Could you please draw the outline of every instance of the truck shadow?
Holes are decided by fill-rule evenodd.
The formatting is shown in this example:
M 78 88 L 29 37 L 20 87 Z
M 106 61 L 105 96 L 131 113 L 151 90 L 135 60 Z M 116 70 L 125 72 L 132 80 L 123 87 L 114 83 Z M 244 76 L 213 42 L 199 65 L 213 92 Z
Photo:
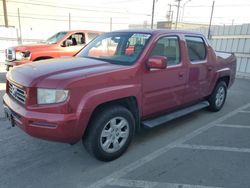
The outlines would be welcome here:
M 198 120 L 200 116 L 202 116 L 206 117 L 206 113 L 208 116 L 209 112 L 205 109 L 198 111 L 176 119 L 166 123 L 158 126 L 151 129 L 142 129 L 140 133 L 137 134 L 134 140 L 134 142 L 138 143 L 143 143 L 152 142 L 152 140 L 169 136 L 169 138 L 173 137 L 174 139 L 178 139 L 173 135 L 171 134 L 176 133 L 180 138 L 182 134 L 181 132 L 183 131 L 184 136 L 186 132 L 190 129 L 197 128 L 198 128 L 198 124 L 196 121 L 194 124 L 194 120 Z

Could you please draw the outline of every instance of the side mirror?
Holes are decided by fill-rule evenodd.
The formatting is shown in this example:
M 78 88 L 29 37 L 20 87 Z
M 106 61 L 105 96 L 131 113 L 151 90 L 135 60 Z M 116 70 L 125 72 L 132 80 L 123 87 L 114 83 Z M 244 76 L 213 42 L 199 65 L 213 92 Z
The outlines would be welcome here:
M 147 63 L 147 67 L 150 69 L 165 69 L 167 66 L 167 58 L 164 56 L 153 56 L 149 58 Z

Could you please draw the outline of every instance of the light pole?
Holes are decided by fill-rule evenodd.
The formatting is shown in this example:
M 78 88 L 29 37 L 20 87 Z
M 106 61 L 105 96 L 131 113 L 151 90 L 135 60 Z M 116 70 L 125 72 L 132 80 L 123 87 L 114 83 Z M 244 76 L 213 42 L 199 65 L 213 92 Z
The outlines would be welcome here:
M 18 17 L 19 29 L 19 33 L 20 37 L 19 35 L 20 39 L 20 44 L 22 44 L 22 31 L 21 27 L 20 14 L 19 7 L 18 10 Z
M 172 27 L 173 21 L 173 17 L 174 11 L 172 11 L 172 7 L 178 7 L 178 5 L 172 4 L 168 4 L 169 6 L 169 15 L 166 17 L 168 17 L 168 21 L 171 21 L 171 29 Z
M 69 13 L 69 30 L 71 30 L 71 13 Z
M 8 24 L 8 20 L 7 11 L 6 0 L 3 0 L 3 7 L 4 17 L 5 27 L 6 27 L 10 26 Z
M 112 17 L 110 17 L 110 33 L 112 30 Z
M 168 14 L 167 15 L 168 21 L 172 21 L 171 15 L 172 9 L 171 11 L 172 5 L 170 4 L 168 4 L 169 8 Z
M 211 28 L 213 15 L 214 9 L 215 1 L 213 1 L 211 13 L 209 26 L 208 31 L 208 37 L 207 35 L 208 39 L 211 39 Z
M 154 19 L 154 14 L 155 4 L 155 0 L 153 0 L 152 11 L 151 24 L 151 29 L 153 29 Z
M 183 4 L 183 9 L 181 21 L 183 22 L 184 15 L 185 9 L 186 4 L 192 0 L 189 0 L 187 1 Z

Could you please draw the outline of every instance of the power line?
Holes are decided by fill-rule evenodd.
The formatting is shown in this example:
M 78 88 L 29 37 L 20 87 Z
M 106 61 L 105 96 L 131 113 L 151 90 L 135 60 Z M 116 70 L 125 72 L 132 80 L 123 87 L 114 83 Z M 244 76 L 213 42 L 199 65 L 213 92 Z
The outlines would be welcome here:
M 27 16 L 21 16 L 21 18 L 33 19 L 38 20 L 44 20 L 57 21 L 61 21 L 65 22 L 66 20 L 68 23 L 68 19 L 60 19 L 44 18 L 33 17 Z M 96 23 L 109 24 L 109 22 L 93 21 L 79 20 L 73 20 L 75 19 L 72 20 L 70 21 L 79 22 L 92 23 Z M 115 23 L 112 24 L 128 24 L 130 23 L 119 22 L 117 22 Z M 17 17 L 19 16 L 13 15 L 7 15 L 10 17 Z M 0 16 L 3 16 L 3 14 L 0 14 Z
M 83 11 L 81 10 L 92 12 L 98 12 L 96 11 L 110 13 L 125 14 L 142 15 L 147 15 L 149 14 L 139 13 L 123 12 L 115 11 L 99 10 L 94 9 L 80 8 L 73 7 L 61 6 L 57 5 L 45 4 L 30 2 L 23 2 L 12 0 L 7 1 L 13 3 L 26 4 L 31 5 L 42 6 L 55 8 L 70 9 L 75 10 L 79 10 Z
M 54 4 L 54 5 L 58 3 L 48 2 L 50 1 L 44 1 L 36 0 L 36 2 L 48 4 Z M 91 6 L 93 5 L 87 7 L 92 8 L 103 8 L 107 10 L 107 8 L 111 9 L 109 7 L 101 6 Z M 81 6 L 85 6 L 86 5 L 79 4 L 75 4 L 73 5 L 77 7 Z M 72 4 L 64 3 L 64 5 L 68 5 L 72 7 Z M 34 0 L 26 0 L 31 2 Z M 120 7 L 119 9 L 121 10 Z M 127 3 L 127 0 L 126 1 Z
M 250 6 L 250 4 L 236 4 L 234 5 L 230 4 L 232 5 L 227 4 L 223 5 L 222 4 L 220 5 L 216 5 L 216 7 L 223 7 L 221 8 L 228 7 L 243 7 Z M 185 7 L 199 8 L 203 8 L 204 7 L 205 8 L 210 7 L 212 6 L 206 5 L 189 5 Z
M 196 18 L 206 19 L 211 17 L 208 16 L 202 16 L 204 17 L 196 16 L 197 17 L 193 16 L 185 16 L 185 18 L 191 18 L 198 19 Z M 223 16 L 225 17 L 220 16 L 214 17 L 213 15 L 213 18 L 218 19 L 224 19 L 231 18 L 235 18 L 235 16 Z M 239 18 L 246 18 L 246 19 L 250 17 L 242 17 L 242 16 Z
M 29 13 L 22 13 L 22 15 L 33 16 L 37 16 L 52 17 L 67 17 L 68 19 L 68 15 L 58 15 L 52 14 L 54 15 L 50 14 L 45 14 L 47 15 L 42 14 L 32 13 L 33 14 Z M 102 18 L 105 19 L 110 17 L 108 15 L 107 17 L 101 16 L 94 16 L 96 17 L 91 16 L 83 17 L 84 16 L 72 15 L 78 18 L 89 18 L 98 19 Z M 114 16 L 113 17 L 113 18 L 126 19 L 128 19 L 128 17 Z M 13 12 L 9 12 L 9 13 L 14 15 L 17 13 Z
M 55 8 L 71 9 L 77 10 L 81 10 L 93 12 L 99 11 L 103 12 L 114 13 L 118 13 L 120 14 L 125 12 L 112 11 L 98 10 L 83 8 L 70 7 L 58 5 L 44 4 L 32 2 L 23 2 L 12 0 L 7 1 L 10 2 L 22 4 L 34 5 L 39 6 L 43 6 Z
M 112 0 L 114 1 L 110 0 L 112 1 L 105 1 L 105 3 L 111 3 L 109 4 L 119 3 L 117 4 L 122 3 L 126 3 L 129 1 L 127 0 L 123 0 L 117 1 L 119 0 Z M 133 2 L 138 1 L 145 1 L 143 0 L 133 0 Z

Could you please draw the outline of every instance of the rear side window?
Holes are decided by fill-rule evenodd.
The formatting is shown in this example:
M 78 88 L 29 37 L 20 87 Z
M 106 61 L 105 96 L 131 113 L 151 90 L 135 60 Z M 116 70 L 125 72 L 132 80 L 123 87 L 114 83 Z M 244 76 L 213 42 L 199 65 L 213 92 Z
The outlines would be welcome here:
M 72 40 L 72 46 L 79 45 L 84 45 L 85 43 L 85 37 L 84 33 L 76 33 L 72 35 L 68 38 L 71 40 Z
M 180 64 L 180 52 L 179 41 L 177 36 L 167 36 L 159 39 L 156 44 L 151 53 L 151 56 L 163 56 L 167 57 L 168 61 L 168 65 L 175 65 Z
M 201 37 L 191 36 L 186 36 L 185 38 L 186 40 L 188 51 L 189 58 L 192 62 L 205 60 L 206 56 L 206 47 L 204 42 L 202 38 Z

